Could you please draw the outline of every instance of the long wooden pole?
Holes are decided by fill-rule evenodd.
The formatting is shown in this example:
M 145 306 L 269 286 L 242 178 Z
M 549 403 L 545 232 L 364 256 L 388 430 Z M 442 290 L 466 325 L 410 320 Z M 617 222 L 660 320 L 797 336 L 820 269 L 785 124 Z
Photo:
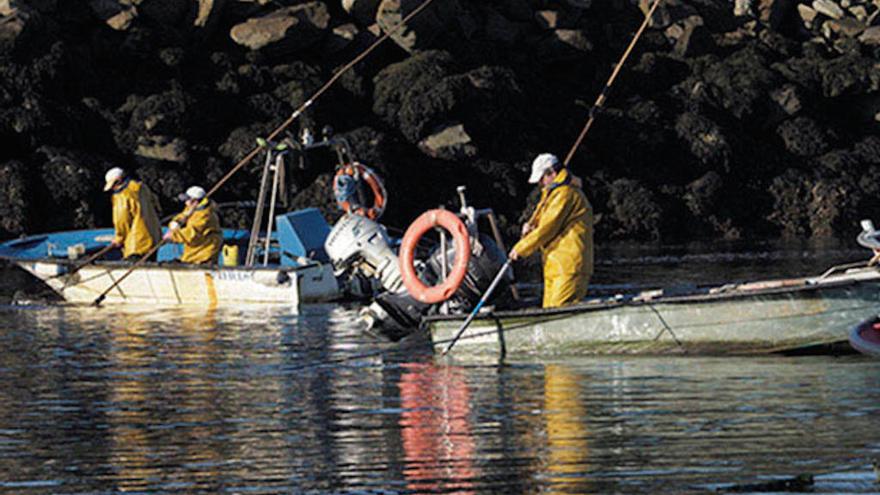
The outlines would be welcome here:
M 479 311 L 489 298 L 509 268 L 513 260 L 507 259 L 482 297 L 463 323 L 452 340 L 445 349 L 442 354 L 444 356 L 448 354 L 471 323 Z
M 93 306 L 99 306 L 109 292 L 116 287 L 133 272 L 136 268 L 142 264 L 155 253 L 158 251 L 161 246 L 165 244 L 166 240 L 161 239 L 158 243 L 139 259 L 119 278 L 99 295 L 92 303 Z
M 597 110 L 601 108 L 604 104 L 610 91 L 611 87 L 627 59 L 652 18 L 654 13 L 663 0 L 655 0 L 643 22 L 615 67 L 605 86 L 598 96 L 593 106 L 590 110 L 588 120 L 564 160 L 563 164 L 567 167 L 594 122 Z
M 81 269 L 90 264 L 114 248 L 113 244 L 109 244 L 101 249 L 78 264 L 70 271 L 68 272 L 55 275 L 49 278 L 50 279 L 66 276 L 70 276 L 76 273 Z

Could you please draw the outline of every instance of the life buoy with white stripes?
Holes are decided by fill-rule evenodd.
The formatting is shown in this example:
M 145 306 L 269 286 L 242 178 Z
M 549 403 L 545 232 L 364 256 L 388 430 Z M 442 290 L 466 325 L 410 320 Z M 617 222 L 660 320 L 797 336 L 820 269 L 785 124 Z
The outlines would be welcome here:
M 369 168 L 358 162 L 354 162 L 338 168 L 333 180 L 333 190 L 338 205 L 343 211 L 363 216 L 376 221 L 384 212 L 387 201 L 387 192 L 379 176 Z M 357 186 L 360 181 L 366 183 L 373 197 L 371 206 L 365 205 L 358 196 Z
M 410 295 L 421 302 L 431 304 L 442 302 L 450 298 L 460 286 L 466 274 L 470 257 L 470 241 L 467 229 L 462 221 L 450 211 L 441 209 L 435 209 L 424 212 L 407 229 L 402 240 L 399 255 L 399 264 L 403 282 Z M 446 279 L 437 285 L 429 287 L 421 281 L 415 271 L 414 260 L 416 246 L 423 235 L 428 231 L 439 226 L 452 234 L 455 252 L 455 258 L 452 269 Z

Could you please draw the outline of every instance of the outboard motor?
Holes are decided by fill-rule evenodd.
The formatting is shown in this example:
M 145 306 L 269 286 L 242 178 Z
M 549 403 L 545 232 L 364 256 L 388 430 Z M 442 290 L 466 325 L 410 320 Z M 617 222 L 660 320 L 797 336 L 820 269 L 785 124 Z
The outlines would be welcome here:
M 476 220 L 479 215 L 489 216 L 494 228 L 494 217 L 490 210 L 477 211 L 465 205 L 462 188 L 458 188 L 462 201 L 462 215 L 470 235 L 471 255 L 463 281 L 447 301 L 434 304 L 419 301 L 408 292 L 404 284 L 399 259 L 384 228 L 375 221 L 360 215 L 350 213 L 343 216 L 332 229 L 325 243 L 325 248 L 338 277 L 348 272 L 352 277 L 363 276 L 370 281 L 373 302 L 359 313 L 365 323 L 368 331 L 379 333 L 392 340 L 398 340 L 417 328 L 423 316 L 433 311 L 446 310 L 453 312 L 469 311 L 475 306 L 506 260 L 506 254 L 496 241 L 484 234 L 477 232 Z M 450 242 L 443 253 L 439 246 L 433 250 L 425 262 L 414 260 L 415 275 L 425 282 L 432 284 L 443 278 L 445 253 L 447 272 L 455 258 L 454 244 Z M 503 292 L 502 288 L 494 294 Z
M 409 296 L 403 284 L 397 256 L 391 249 L 391 243 L 383 226 L 372 220 L 356 214 L 346 214 L 335 225 L 325 241 L 325 248 L 338 277 L 348 272 L 352 277 L 363 276 L 370 280 L 372 303 L 367 307 L 362 309 L 360 317 L 366 324 L 369 331 L 377 329 L 388 338 L 396 340 L 405 336 L 408 330 L 418 326 L 422 314 L 426 312 L 429 306 L 419 302 Z
M 479 232 L 478 239 L 471 239 L 471 256 L 465 278 L 459 288 L 448 302 L 449 309 L 455 312 L 470 311 L 478 302 L 491 283 L 506 260 L 506 254 L 495 241 L 485 234 Z M 441 279 L 443 270 L 442 266 L 443 258 L 439 247 L 431 253 L 426 263 L 430 270 L 435 280 Z M 448 245 L 446 251 L 446 267 L 451 266 L 455 255 L 453 246 Z M 494 294 L 501 294 L 505 292 L 510 281 L 504 277 Z

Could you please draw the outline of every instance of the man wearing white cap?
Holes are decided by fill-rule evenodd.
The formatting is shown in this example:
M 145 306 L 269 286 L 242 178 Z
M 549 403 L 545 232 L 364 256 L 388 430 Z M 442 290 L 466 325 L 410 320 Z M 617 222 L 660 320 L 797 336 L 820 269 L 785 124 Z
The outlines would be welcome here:
M 130 259 L 138 259 L 150 251 L 159 241 L 161 237 L 161 228 L 158 213 L 158 200 L 153 192 L 144 184 L 128 177 L 122 168 L 114 167 L 107 171 L 105 175 L 105 182 L 104 191 L 112 191 L 113 223 L 115 230 L 115 234 L 112 246 L 122 249 L 123 258 Z
M 168 229 L 163 239 L 167 241 L 180 243 L 184 244 L 184 251 L 180 261 L 184 263 L 197 264 L 216 264 L 222 247 L 223 238 L 215 203 L 206 198 L 206 192 L 202 187 L 192 186 L 179 196 L 186 206 L 183 212 L 175 216 Z
M 527 257 L 540 250 L 543 256 L 544 287 L 543 308 L 557 307 L 578 302 L 586 295 L 588 283 L 593 271 L 593 216 L 592 207 L 580 187 L 580 181 L 572 176 L 555 155 L 546 153 L 538 156 L 533 162 L 529 183 L 540 183 L 543 188 L 540 200 L 533 214 L 522 230 L 523 237 L 512 249 L 509 255 L 511 260 Z

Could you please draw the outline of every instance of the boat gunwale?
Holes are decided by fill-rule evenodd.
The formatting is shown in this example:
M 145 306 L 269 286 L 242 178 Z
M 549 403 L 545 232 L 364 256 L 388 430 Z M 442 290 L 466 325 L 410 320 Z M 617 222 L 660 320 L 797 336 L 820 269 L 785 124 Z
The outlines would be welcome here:
M 171 261 L 161 262 L 143 262 L 136 267 L 139 269 L 146 268 L 177 269 L 211 271 L 233 270 L 238 271 L 276 271 L 293 272 L 316 267 L 321 267 L 328 264 L 315 261 L 304 265 L 296 266 L 273 265 L 267 266 L 253 266 L 235 265 L 231 266 L 216 264 L 191 264 Z M 15 258 L 0 255 L 0 260 L 16 264 L 21 263 L 47 263 L 73 267 L 77 266 L 76 260 L 61 258 Z M 91 263 L 81 268 L 97 267 L 102 268 L 132 268 L 134 263 L 121 260 L 113 260 L 111 261 L 98 261 Z M 63 276 L 67 274 L 59 274 Z
M 770 296 L 801 292 L 807 292 L 873 283 L 880 283 L 880 267 L 866 267 L 860 270 L 869 270 L 875 272 L 876 278 L 871 279 L 857 278 L 842 278 L 827 281 L 813 277 L 806 277 L 795 279 L 768 280 L 767 282 L 787 280 L 800 280 L 800 284 L 758 289 L 733 289 L 725 291 L 695 293 L 679 295 L 660 296 L 652 298 L 640 299 L 631 298 L 617 299 L 612 297 L 599 301 L 582 302 L 568 306 L 553 308 L 532 307 L 520 309 L 481 312 L 473 320 L 500 320 L 514 318 L 551 316 L 569 313 L 576 314 L 613 309 L 623 307 L 653 306 L 659 304 L 713 303 L 762 296 Z M 444 315 L 435 314 L 422 317 L 422 325 L 429 325 L 433 323 L 465 320 L 467 314 Z

